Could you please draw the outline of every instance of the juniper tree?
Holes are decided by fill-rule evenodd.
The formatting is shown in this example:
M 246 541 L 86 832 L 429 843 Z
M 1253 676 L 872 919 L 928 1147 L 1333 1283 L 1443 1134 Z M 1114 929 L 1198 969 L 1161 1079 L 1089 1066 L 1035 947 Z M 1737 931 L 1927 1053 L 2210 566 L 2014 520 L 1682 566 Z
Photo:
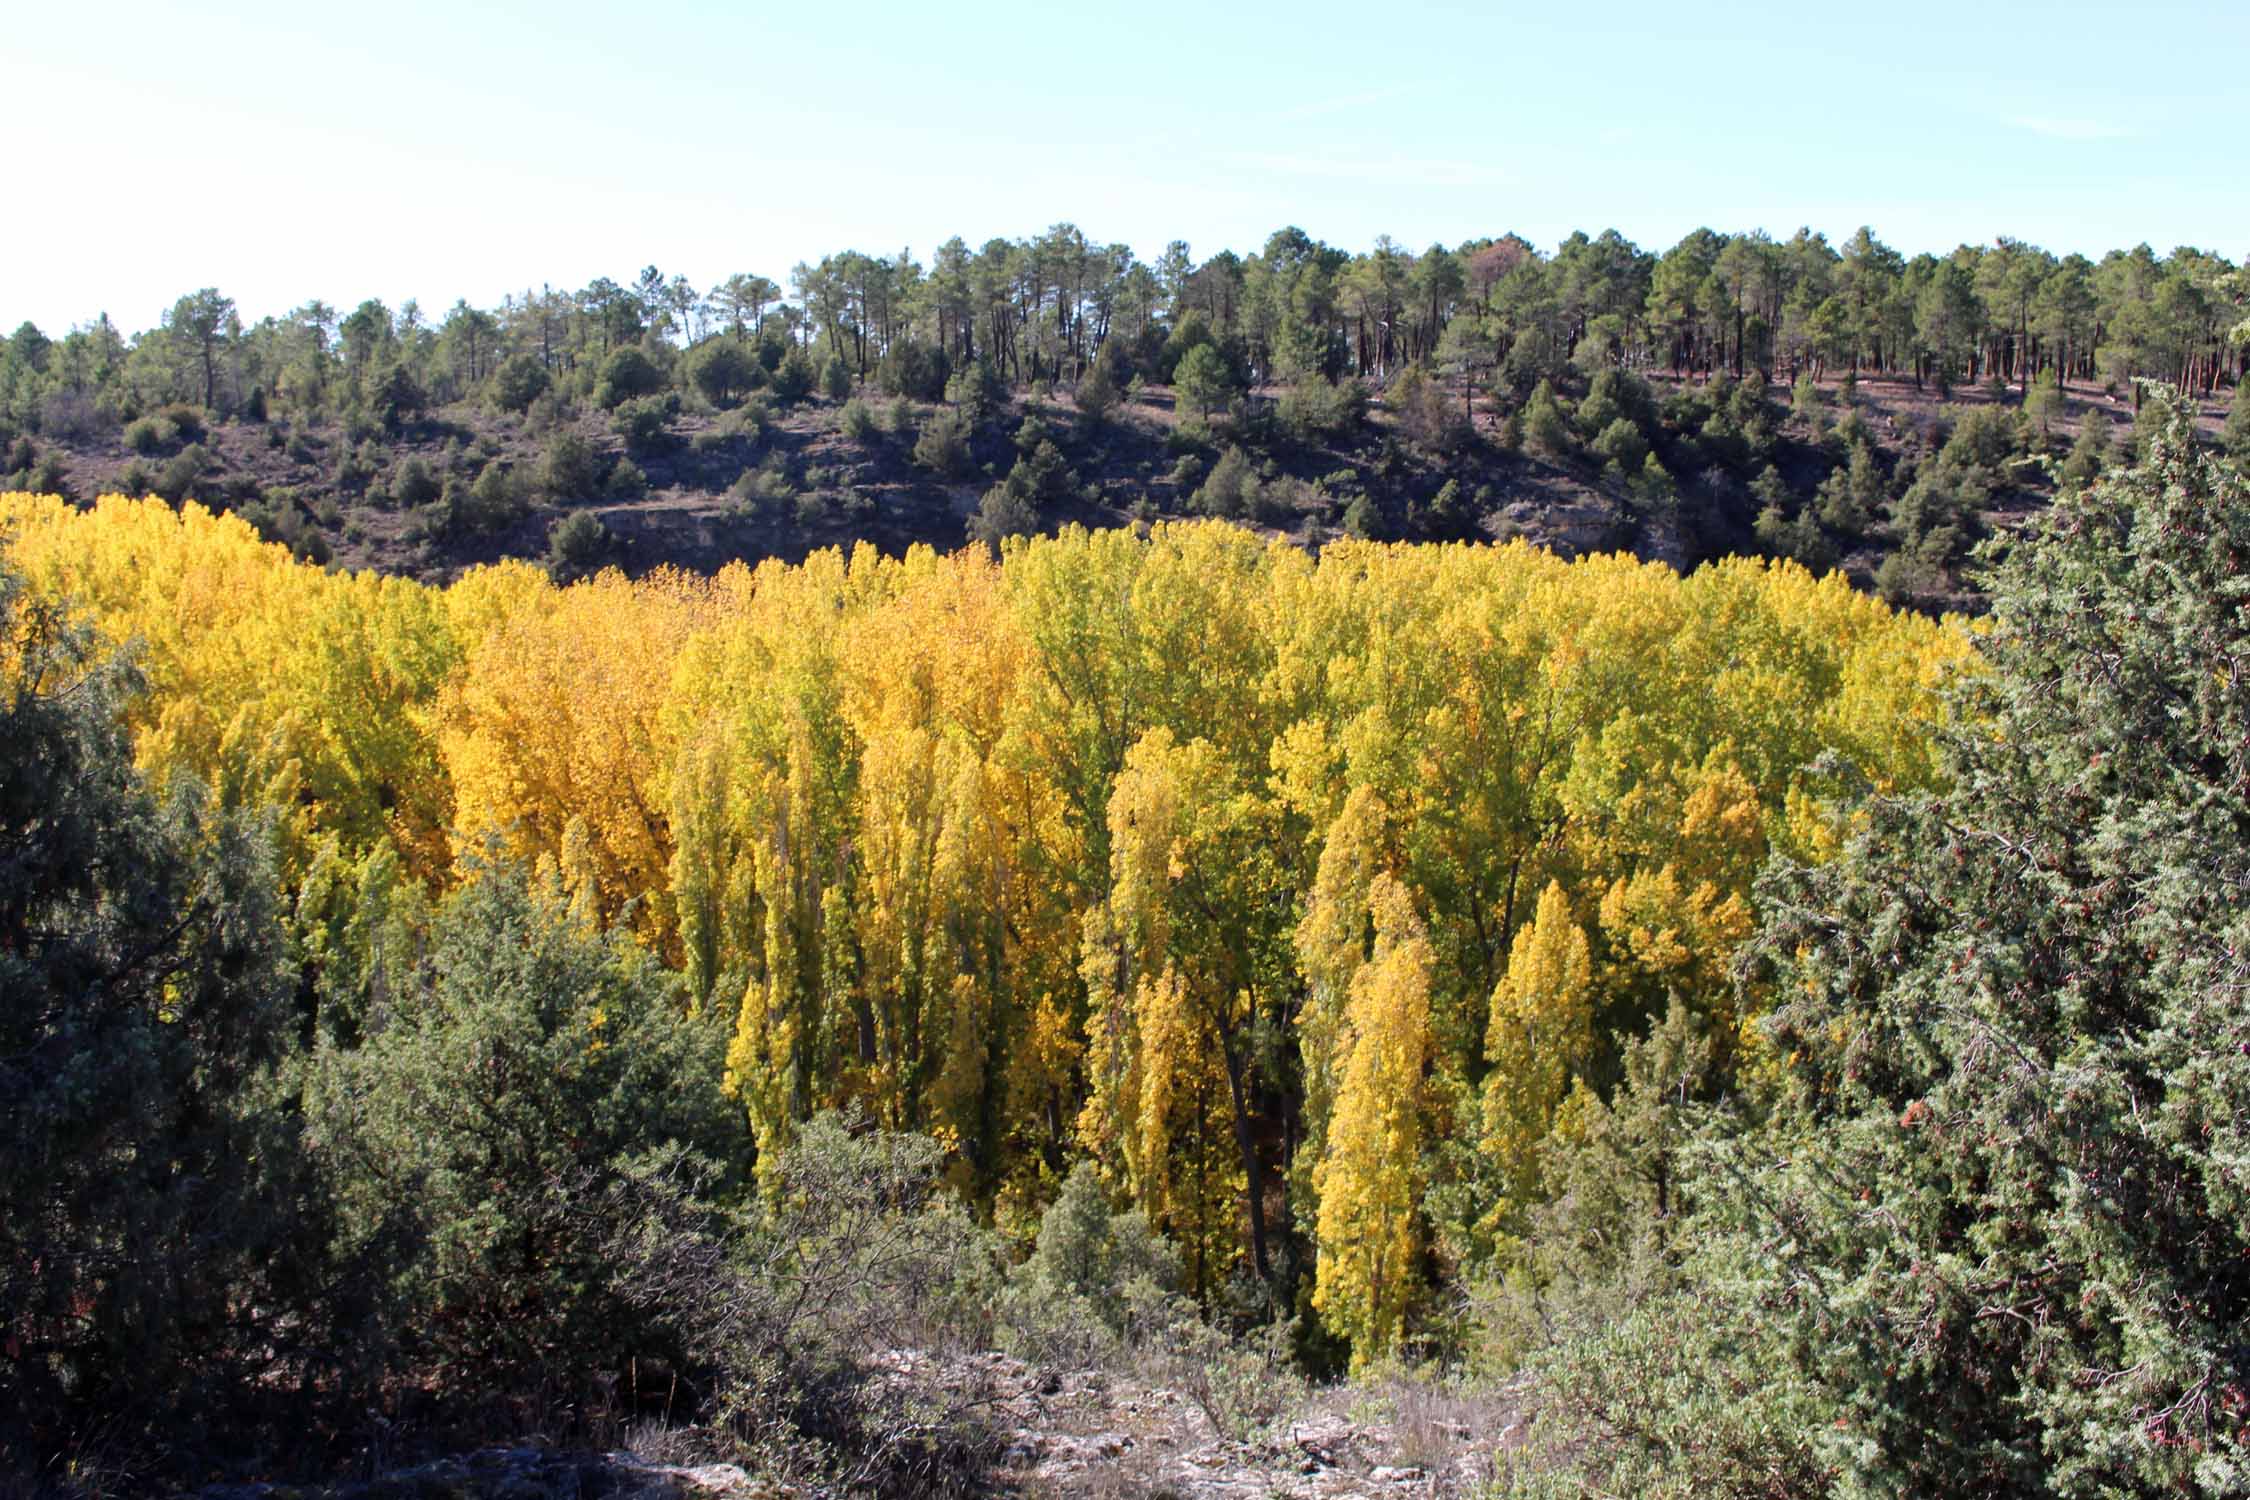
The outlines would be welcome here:
M 1711 1227 L 1744 1235 L 1739 1273 L 1773 1336 L 1765 1355 L 1815 1381 L 1836 1403 L 1831 1455 L 1840 1474 L 1874 1492 L 2070 1495 L 2240 1491 L 2250 1476 L 2250 1076 L 2250 733 L 2250 489 L 2240 471 L 2199 449 L 2188 412 L 2169 398 L 2145 461 L 2062 499 L 1990 573 L 1995 627 L 1944 744 L 1953 789 L 1935 797 L 1874 800 L 1844 856 L 1823 867 L 1777 869 L 1760 887 L 1769 918 L 1745 973 L 1777 997 L 1771 1032 L 1788 1080 L 1776 1125 L 1730 1152 L 1732 1182 Z

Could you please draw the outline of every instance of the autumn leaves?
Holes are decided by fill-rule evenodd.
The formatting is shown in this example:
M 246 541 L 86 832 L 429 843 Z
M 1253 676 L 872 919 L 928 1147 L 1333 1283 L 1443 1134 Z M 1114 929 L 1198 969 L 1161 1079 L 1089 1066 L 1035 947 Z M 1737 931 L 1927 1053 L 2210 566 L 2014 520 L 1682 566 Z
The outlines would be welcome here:
M 1314 1306 L 1364 1361 L 1407 1333 L 1434 1263 L 1504 1255 L 1512 1220 L 1539 1197 L 1539 1149 L 1579 1089 L 1605 1086 L 1626 1040 L 1676 999 L 1731 1030 L 1739 1016 L 1727 959 L 1749 928 L 1749 880 L 1770 847 L 1819 854 L 1835 835 L 1815 758 L 1833 750 L 1882 784 L 1926 782 L 1932 767 L 1913 729 L 1959 636 L 1786 565 L 1733 561 L 1686 578 L 1618 556 L 1566 563 L 1527 548 L 1333 546 L 1318 560 L 1216 523 L 1013 542 L 1006 557 L 819 553 L 800 565 L 556 586 L 520 564 L 474 571 L 447 590 L 301 567 L 236 521 L 112 498 L 90 512 L 10 496 L 0 514 L 33 585 L 80 599 L 110 639 L 138 641 L 144 689 L 129 714 L 144 765 L 193 770 L 235 800 L 274 803 L 293 882 L 317 860 L 385 858 L 430 887 L 468 879 L 487 858 L 549 864 L 589 920 L 625 925 L 683 977 L 691 1001 L 735 1016 L 727 1083 L 767 1160 L 814 1110 L 847 1103 L 947 1142 L 957 1183 L 1005 1223 L 1026 1223 L 1083 1155 L 1180 1242 L 1194 1290 L 1213 1295 L 1241 1268 L 1281 1285 L 1311 1262 Z

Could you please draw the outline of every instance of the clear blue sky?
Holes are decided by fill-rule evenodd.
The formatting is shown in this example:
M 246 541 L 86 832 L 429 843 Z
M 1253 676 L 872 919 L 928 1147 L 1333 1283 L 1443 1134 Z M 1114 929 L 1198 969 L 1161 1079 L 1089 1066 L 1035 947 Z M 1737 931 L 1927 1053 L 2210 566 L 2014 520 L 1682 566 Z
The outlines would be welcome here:
M 1655 249 L 1700 224 L 1786 235 L 1807 223 L 1839 240 L 1864 221 L 1907 252 L 2012 234 L 2060 251 L 2193 244 L 2239 259 L 2249 252 L 2250 4 L 1717 3 L 1051 5 L 1038 3 L 518 5 L 400 0 L 380 5 L 106 3 L 18 5 L 6 28 L 10 232 L 0 253 L 0 326 L 29 317 L 53 333 L 104 310 L 130 331 L 151 325 L 179 292 L 215 284 L 251 319 L 310 299 L 493 303 L 510 288 L 628 278 L 649 262 L 703 286 L 739 270 L 785 279 L 792 263 L 844 248 L 927 255 L 945 237 L 1027 236 L 1061 219 L 1153 258 L 1168 239 L 1249 252 L 1285 223 L 1356 251 L 1384 232 L 1414 247 L 1515 230 L 1546 248 L 1572 229 L 1613 227 Z

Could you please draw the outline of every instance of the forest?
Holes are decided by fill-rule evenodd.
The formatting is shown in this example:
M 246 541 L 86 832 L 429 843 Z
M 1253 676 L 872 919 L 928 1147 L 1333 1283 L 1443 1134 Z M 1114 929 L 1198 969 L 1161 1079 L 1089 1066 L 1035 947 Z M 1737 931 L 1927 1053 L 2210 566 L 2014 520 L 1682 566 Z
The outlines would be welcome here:
M 2131 442 L 2146 380 L 2181 388 L 2213 438 L 2250 452 L 2250 412 L 2239 408 L 2247 286 L 2239 266 L 2189 247 L 2058 256 L 2012 239 L 1909 258 L 1863 228 L 1845 240 L 1698 231 L 1658 254 L 1607 231 L 1540 250 L 1514 235 L 1412 252 L 1384 239 L 1354 254 L 1285 228 L 1248 256 L 1168 245 L 1152 264 L 1064 223 L 1028 240 L 946 241 L 930 258 L 833 253 L 787 276 L 732 275 L 703 290 L 652 265 L 627 280 L 511 294 L 495 307 L 309 303 L 248 323 L 216 288 L 183 295 L 157 325 L 129 337 L 105 316 L 53 336 L 25 323 L 0 348 L 0 480 L 35 493 L 160 495 L 233 511 L 307 558 L 443 580 L 501 556 L 544 558 L 557 573 L 719 566 L 870 540 L 885 548 L 1195 516 L 1219 516 L 1302 541 L 1528 539 L 1575 555 L 1622 549 L 1680 566 L 1746 553 L 1839 567 L 1898 604 L 1979 608 L 1969 549 L 2054 494 L 2040 457 L 2067 455 L 2080 475 Z
M 2059 258 L 2014 242 L 1908 259 L 1873 238 L 1696 234 L 1658 255 L 1610 235 L 1347 254 L 1285 229 L 1252 256 L 1136 258 L 1063 225 L 1041 236 L 693 285 L 661 274 L 449 312 L 314 305 L 251 325 L 208 289 L 144 332 L 18 329 L 0 363 L 0 1496 L 617 1493 L 615 1475 L 515 1491 L 426 1467 L 463 1452 L 655 1452 L 740 1466 L 767 1494 L 1200 1494 L 1186 1470 L 1223 1461 L 1247 1493 L 1736 1496 L 2236 1494 L 2250 1484 L 2250 929 L 2250 412 L 2245 272 L 2192 249 Z M 1171 1435 L 1118 1425 L 1169 1402 Z

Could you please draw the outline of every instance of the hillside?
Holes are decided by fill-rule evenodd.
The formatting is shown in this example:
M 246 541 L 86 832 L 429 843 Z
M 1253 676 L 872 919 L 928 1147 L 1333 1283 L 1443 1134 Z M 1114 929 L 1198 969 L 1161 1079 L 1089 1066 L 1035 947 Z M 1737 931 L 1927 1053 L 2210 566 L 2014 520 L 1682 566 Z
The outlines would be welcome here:
M 2052 497 L 2054 476 L 2031 459 L 2063 461 L 2089 426 L 2114 449 L 2131 435 L 2131 404 L 2086 383 L 2060 389 L 2034 419 L 2017 393 L 1978 388 L 1944 395 L 1898 376 L 1808 384 L 1815 406 L 1799 411 L 1794 390 L 1754 393 L 1745 407 L 1722 377 L 1717 402 L 1744 413 L 1734 436 L 1710 433 L 1711 386 L 1656 374 L 1632 385 L 1647 394 L 1634 428 L 1673 484 L 1654 494 L 1604 455 L 1607 393 L 1560 397 L 1561 431 L 1529 438 L 1504 397 L 1431 380 L 1423 397 L 1410 382 L 1315 431 L 1291 419 L 1288 391 L 1263 387 L 1207 423 L 1183 417 L 1176 389 L 1142 385 L 1095 421 L 1055 394 L 1014 391 L 971 426 L 953 470 L 916 453 L 918 435 L 956 407 L 867 393 L 726 407 L 675 394 L 638 430 L 589 402 L 547 401 L 519 414 L 465 402 L 398 422 L 214 420 L 194 408 L 168 408 L 130 425 L 15 443 L 0 483 L 70 495 L 159 493 L 240 514 L 312 560 L 436 581 L 501 557 L 550 558 L 568 570 L 613 564 L 637 575 L 664 565 L 694 571 L 868 541 L 893 555 L 916 543 L 951 550 L 977 530 L 980 498 L 1050 441 L 1063 464 L 1028 490 L 1029 509 L 1002 528 L 1101 527 L 1200 515 L 1219 515 L 1314 547 L 1339 536 L 1501 540 L 1519 536 L 1567 556 L 1618 549 L 1685 567 L 1726 555 L 1762 553 L 1844 568 L 1862 587 L 1931 528 L 1899 508 L 1916 475 L 1967 422 L 1984 448 L 1968 499 L 1953 499 L 1960 534 L 1932 566 L 1886 579 L 1894 599 L 1973 606 L 1973 587 L 1958 571 L 1961 540 L 2008 527 Z M 1849 482 L 1855 450 L 1867 452 L 1874 475 L 1851 513 L 1818 525 L 1825 483 Z M 557 528 L 583 514 L 601 527 L 573 558 L 556 556 Z M 2200 404 L 2203 429 L 2220 438 L 2228 407 L 2218 398 Z M 478 483 L 490 472 L 500 498 L 480 505 Z

